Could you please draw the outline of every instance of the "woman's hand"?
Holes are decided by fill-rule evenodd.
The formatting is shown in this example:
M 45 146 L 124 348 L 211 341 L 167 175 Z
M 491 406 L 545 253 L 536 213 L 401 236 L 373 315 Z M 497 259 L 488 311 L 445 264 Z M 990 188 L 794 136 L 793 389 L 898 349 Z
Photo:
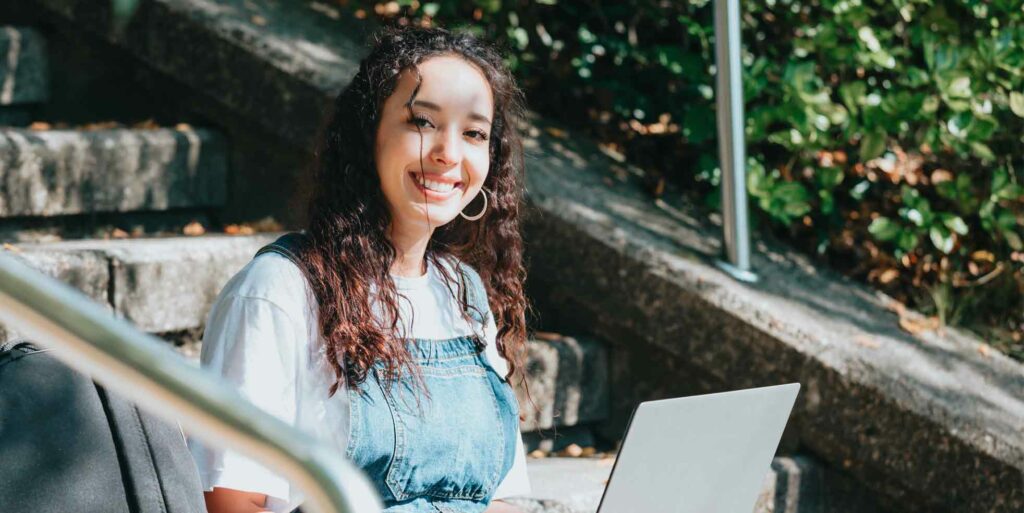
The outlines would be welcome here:
M 227 488 L 214 487 L 212 491 L 203 493 L 207 509 L 209 513 L 267 513 L 264 506 L 266 502 L 266 495 L 258 493 L 248 492 Z
M 521 509 L 516 506 L 500 500 L 492 501 L 484 513 L 523 513 Z

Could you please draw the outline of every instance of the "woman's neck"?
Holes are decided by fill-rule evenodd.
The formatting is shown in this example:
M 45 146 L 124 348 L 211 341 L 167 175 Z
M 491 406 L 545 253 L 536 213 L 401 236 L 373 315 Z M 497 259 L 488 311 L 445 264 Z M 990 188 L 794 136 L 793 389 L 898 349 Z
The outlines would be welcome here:
M 392 224 L 388 232 L 389 238 L 396 251 L 396 257 L 390 269 L 391 274 L 404 277 L 419 277 L 426 273 L 425 252 L 433 230 L 428 230 L 422 227 L 403 227 Z

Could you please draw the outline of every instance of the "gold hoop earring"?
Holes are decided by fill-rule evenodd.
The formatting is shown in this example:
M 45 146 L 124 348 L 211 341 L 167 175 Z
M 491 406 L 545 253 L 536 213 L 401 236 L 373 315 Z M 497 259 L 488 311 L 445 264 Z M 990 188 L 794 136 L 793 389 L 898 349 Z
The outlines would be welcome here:
M 481 210 L 478 214 L 471 216 L 467 216 L 462 212 L 460 210 L 460 216 L 469 221 L 474 221 L 480 219 L 484 214 L 488 206 L 488 203 L 486 191 L 482 186 L 480 193 L 483 198 L 484 202 L 483 208 Z

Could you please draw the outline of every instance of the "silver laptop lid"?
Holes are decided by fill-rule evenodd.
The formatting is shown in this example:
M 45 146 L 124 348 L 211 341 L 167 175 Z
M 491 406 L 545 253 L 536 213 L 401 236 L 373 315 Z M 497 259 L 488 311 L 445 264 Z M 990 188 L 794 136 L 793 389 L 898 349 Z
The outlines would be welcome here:
M 799 383 L 640 403 L 635 410 L 599 508 L 598 513 L 748 513 L 752 511 L 799 390 Z

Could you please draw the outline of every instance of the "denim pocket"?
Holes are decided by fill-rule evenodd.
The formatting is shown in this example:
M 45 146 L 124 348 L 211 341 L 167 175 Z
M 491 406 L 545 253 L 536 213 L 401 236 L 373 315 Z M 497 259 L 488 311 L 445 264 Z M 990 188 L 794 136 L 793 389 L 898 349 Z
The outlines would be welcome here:
M 499 404 L 507 399 L 497 397 L 487 368 L 480 364 L 477 357 L 468 355 L 435 364 L 421 364 L 422 382 L 429 394 L 423 394 L 419 384 L 413 378 L 404 378 L 384 393 L 393 418 L 394 432 L 394 453 L 386 474 L 385 483 L 396 500 L 404 500 L 421 495 L 440 498 L 481 500 L 492 495 L 503 473 L 505 460 L 505 429 Z

